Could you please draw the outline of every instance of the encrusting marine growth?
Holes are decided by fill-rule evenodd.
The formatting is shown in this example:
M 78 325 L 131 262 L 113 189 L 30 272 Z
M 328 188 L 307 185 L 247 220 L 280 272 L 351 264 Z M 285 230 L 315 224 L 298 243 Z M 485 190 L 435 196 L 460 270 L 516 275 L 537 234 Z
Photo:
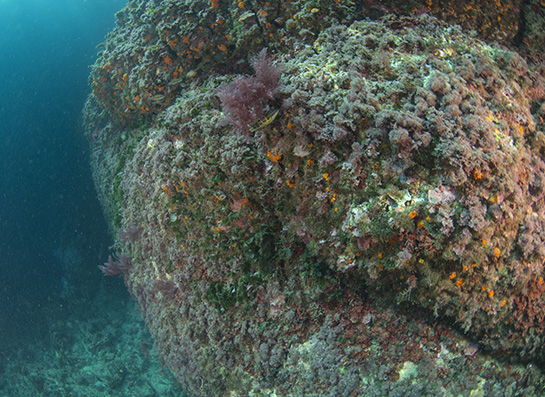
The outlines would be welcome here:
M 521 389 L 538 393 L 539 385 L 531 384 L 541 369 L 520 367 L 517 363 L 544 364 L 545 162 L 545 65 L 529 65 L 519 54 L 484 41 L 426 15 L 337 24 L 332 16 L 312 35 L 285 33 L 279 45 L 280 29 L 266 26 L 271 9 L 237 5 L 238 19 L 230 21 L 223 1 L 201 2 L 176 7 L 173 2 L 130 2 L 122 17 L 118 35 L 110 35 L 108 48 L 119 57 L 142 53 L 153 71 L 114 70 L 107 50 L 92 73 L 93 91 L 85 107 L 85 125 L 93 150 L 92 161 L 97 188 L 106 213 L 118 237 L 116 248 L 125 255 L 111 258 L 102 271 L 123 274 L 130 293 L 137 300 L 163 362 L 191 395 L 315 395 L 386 395 L 394 392 L 418 395 L 492 393 Z M 185 9 L 186 29 L 195 28 L 192 37 L 167 33 L 156 44 L 157 31 L 150 27 L 176 22 L 177 9 Z M 242 34 L 246 19 L 257 19 L 262 31 L 274 31 L 273 38 L 264 43 L 259 33 Z M 237 53 L 239 74 L 225 74 L 224 61 Z M 134 21 L 140 39 L 131 41 L 122 34 Z M 127 100 L 109 95 L 113 81 L 123 82 L 116 94 L 130 93 Z M 346 1 L 334 1 L 340 13 L 356 13 Z M 199 22 L 215 19 L 210 30 L 199 29 Z M 313 19 L 321 7 L 309 9 Z M 233 37 L 246 38 L 241 47 Z

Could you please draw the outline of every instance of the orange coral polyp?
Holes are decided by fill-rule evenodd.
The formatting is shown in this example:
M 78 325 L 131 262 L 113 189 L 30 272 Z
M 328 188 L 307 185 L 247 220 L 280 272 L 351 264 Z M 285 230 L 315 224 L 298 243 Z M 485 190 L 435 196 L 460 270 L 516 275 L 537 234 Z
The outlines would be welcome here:
M 276 163 L 282 157 L 280 153 L 279 155 L 276 150 L 273 152 L 269 151 L 267 152 L 267 156 L 271 161 Z

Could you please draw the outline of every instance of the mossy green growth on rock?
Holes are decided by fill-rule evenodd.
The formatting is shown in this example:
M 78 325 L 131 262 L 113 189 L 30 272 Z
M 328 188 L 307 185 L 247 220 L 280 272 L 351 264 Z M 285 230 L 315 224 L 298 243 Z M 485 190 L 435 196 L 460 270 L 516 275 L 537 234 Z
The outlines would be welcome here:
M 101 197 L 112 198 L 104 184 L 113 180 L 106 167 L 134 147 L 122 173 L 122 204 L 104 200 L 108 208 L 121 208 L 124 222 L 143 226 L 140 240 L 118 244 L 135 263 L 127 279 L 128 289 L 139 302 L 163 360 L 189 392 L 198 395 L 302 395 L 316 390 L 316 383 L 330 395 L 364 394 L 376 389 L 377 383 L 364 377 L 363 363 L 386 360 L 392 368 L 383 368 L 380 387 L 421 395 L 413 389 L 418 382 L 431 395 L 445 386 L 442 381 L 416 382 L 398 376 L 406 361 L 421 363 L 417 373 L 445 373 L 424 368 L 430 363 L 443 363 L 462 339 L 438 324 L 433 332 L 420 323 L 411 332 L 437 341 L 437 351 L 428 350 L 426 343 L 395 345 L 409 334 L 385 320 L 401 301 L 419 313 L 432 313 L 446 319 L 496 355 L 543 364 L 545 225 L 543 198 L 545 136 L 543 132 L 544 70 L 532 68 L 516 53 L 484 43 L 430 17 L 385 19 L 379 22 L 355 22 L 349 26 L 337 25 L 322 31 L 312 44 L 295 41 L 274 56 L 282 69 L 279 89 L 267 105 L 277 117 L 246 134 L 226 124 L 215 89 L 234 77 L 212 75 L 188 88 L 162 111 L 145 135 L 108 146 L 105 140 L 96 140 L 93 163 Z M 481 379 L 481 358 L 455 369 L 460 376 L 449 379 L 446 394 L 457 394 L 461 385 L 476 389 Z M 379 300 L 387 308 L 380 313 L 369 309 L 369 299 Z M 467 357 L 476 354 L 468 347 Z

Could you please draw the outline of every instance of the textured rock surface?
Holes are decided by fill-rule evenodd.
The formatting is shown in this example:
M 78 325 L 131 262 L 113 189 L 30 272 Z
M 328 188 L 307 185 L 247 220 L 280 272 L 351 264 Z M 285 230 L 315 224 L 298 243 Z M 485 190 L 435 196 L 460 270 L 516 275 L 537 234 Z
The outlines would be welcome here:
M 170 85 L 161 79 L 171 66 L 163 53 L 145 47 L 146 36 L 131 42 L 124 33 L 110 38 L 110 43 L 136 47 L 153 68 L 107 71 L 127 82 L 122 90 L 136 95 L 153 110 L 133 113 L 126 103 L 96 89 L 85 107 L 86 127 L 93 150 L 93 166 L 99 194 L 114 230 L 133 231 L 134 238 L 119 239 L 117 248 L 132 259 L 132 267 L 124 279 L 140 306 L 164 362 L 191 395 L 251 394 L 303 395 L 320 389 L 327 395 L 405 393 L 434 395 L 479 392 L 489 395 L 511 395 L 522 388 L 529 393 L 541 391 L 541 372 L 515 363 L 543 363 L 545 220 L 543 212 L 545 85 L 543 65 L 530 67 L 520 55 L 480 40 L 424 15 L 418 18 L 386 18 L 381 21 L 328 26 L 311 41 L 298 33 L 269 48 L 282 72 L 276 92 L 258 103 L 266 117 L 242 130 L 226 123 L 217 92 L 235 77 L 218 73 L 227 58 L 202 63 L 189 58 L 191 75 Z M 177 9 L 173 2 L 160 7 L 129 10 L 122 15 L 167 15 Z M 139 92 L 151 82 L 162 81 L 162 90 Z M 247 49 L 256 55 L 264 43 L 250 40 Z M 143 21 L 141 28 L 122 25 L 122 31 L 144 31 L 151 26 Z M 244 58 L 243 46 L 235 45 L 231 57 Z M 195 2 L 192 10 L 184 9 L 190 21 L 200 2 Z M 496 357 L 508 358 L 512 364 L 498 364 Z M 456 330 L 465 331 L 472 343 L 460 336 Z

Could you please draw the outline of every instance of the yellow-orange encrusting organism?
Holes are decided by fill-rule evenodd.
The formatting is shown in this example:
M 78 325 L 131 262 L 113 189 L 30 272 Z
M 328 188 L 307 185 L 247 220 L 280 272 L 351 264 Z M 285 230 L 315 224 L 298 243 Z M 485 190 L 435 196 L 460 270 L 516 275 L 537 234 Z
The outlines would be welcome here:
M 273 152 L 269 151 L 267 152 L 267 156 L 271 161 L 276 163 L 282 157 L 280 153 L 279 155 L 275 149 Z
M 496 247 L 495 246 L 494 251 L 493 255 L 497 258 L 499 258 L 501 254 L 501 250 L 499 248 Z

